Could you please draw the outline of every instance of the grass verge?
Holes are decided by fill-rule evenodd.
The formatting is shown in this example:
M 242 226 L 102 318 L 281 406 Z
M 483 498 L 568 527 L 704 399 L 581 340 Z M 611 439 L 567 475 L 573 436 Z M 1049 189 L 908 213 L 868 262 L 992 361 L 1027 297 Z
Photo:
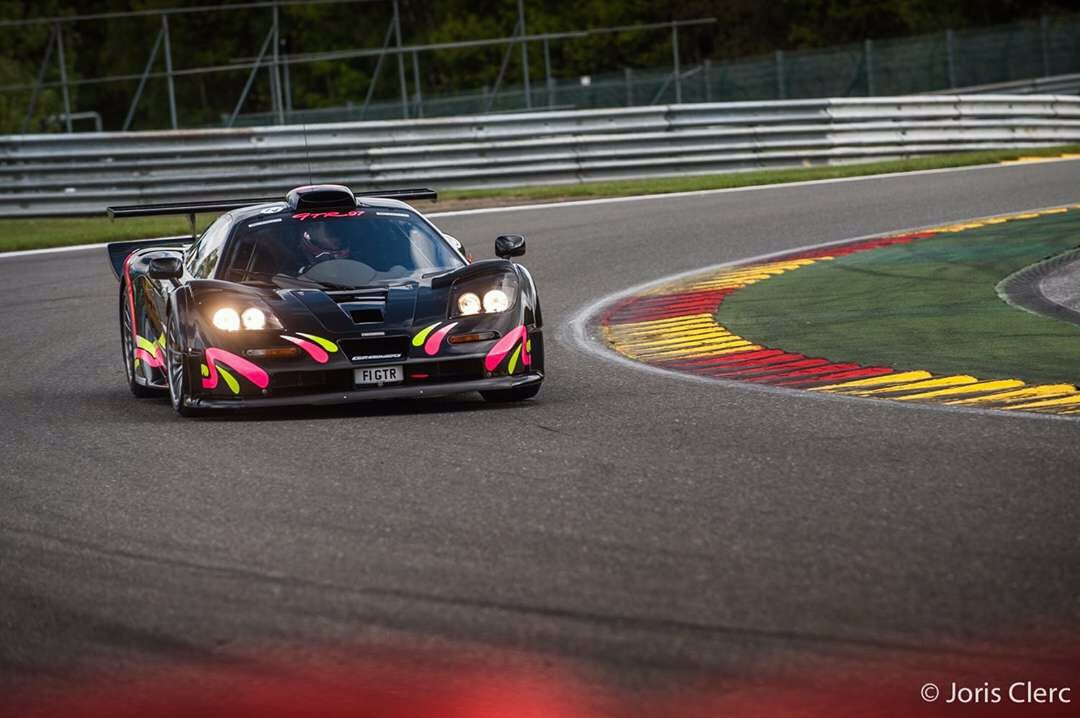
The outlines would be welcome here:
M 960 153 L 857 164 L 739 172 L 709 175 L 596 182 L 575 185 L 531 186 L 498 189 L 450 190 L 441 193 L 437 204 L 419 203 L 425 211 L 473 208 L 521 203 L 706 190 L 765 185 L 998 163 L 1024 157 L 1052 157 L 1067 153 L 1080 152 L 1080 145 L 1050 148 Z M 114 220 L 103 217 L 80 218 L 16 219 L 0 220 L 0 252 L 70 245 L 87 244 L 185 233 L 189 231 L 186 217 L 141 218 Z M 214 215 L 201 215 L 197 222 L 200 229 L 208 225 Z
M 1076 360 L 1080 353 L 1080 326 L 1027 312 L 1003 302 L 994 290 L 998 282 L 1022 268 L 1080 245 L 1080 208 L 1065 212 L 980 227 L 819 262 L 747 287 L 724 299 L 717 320 L 736 334 L 768 346 L 842 362 L 855 362 L 868 366 L 888 366 L 901 370 L 926 370 L 936 374 L 971 374 L 982 379 L 1018 379 L 1050 383 L 1080 381 Z

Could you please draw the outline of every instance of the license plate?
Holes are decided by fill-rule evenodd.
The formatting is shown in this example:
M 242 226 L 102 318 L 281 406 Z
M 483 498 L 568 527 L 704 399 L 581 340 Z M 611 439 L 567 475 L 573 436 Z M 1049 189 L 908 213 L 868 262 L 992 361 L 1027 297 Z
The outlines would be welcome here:
M 403 367 L 399 365 L 397 366 L 367 367 L 355 369 L 355 384 L 360 385 L 381 384 L 402 382 L 404 378 Z

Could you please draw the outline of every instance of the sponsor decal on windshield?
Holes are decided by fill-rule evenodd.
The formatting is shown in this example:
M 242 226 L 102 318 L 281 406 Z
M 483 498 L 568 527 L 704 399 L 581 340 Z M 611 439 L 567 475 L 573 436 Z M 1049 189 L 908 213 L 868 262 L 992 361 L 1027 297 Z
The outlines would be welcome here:
M 299 212 L 291 215 L 292 219 L 300 220 L 317 219 L 327 219 L 355 217 L 363 215 L 365 211 L 357 209 L 344 212 L 333 211 L 319 212 Z

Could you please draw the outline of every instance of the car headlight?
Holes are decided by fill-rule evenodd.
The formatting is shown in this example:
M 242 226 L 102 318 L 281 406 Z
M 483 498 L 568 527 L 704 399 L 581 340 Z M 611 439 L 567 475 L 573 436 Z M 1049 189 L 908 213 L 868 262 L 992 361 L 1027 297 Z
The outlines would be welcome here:
M 480 298 L 474 292 L 465 292 L 458 297 L 457 304 L 457 308 L 459 313 L 466 316 L 480 313 L 482 306 Z
M 215 327 L 224 331 L 238 331 L 241 326 L 241 321 L 240 316 L 234 308 L 230 307 L 222 307 L 215 312 L 212 320 Z
M 266 316 L 264 312 L 258 308 L 254 307 L 247 307 L 240 316 L 241 321 L 244 329 L 249 330 L 257 331 L 265 329 L 266 325 Z
M 242 330 L 251 331 L 280 330 L 282 326 L 279 320 L 266 307 L 253 305 L 250 301 L 235 304 L 222 306 L 215 310 L 211 318 L 213 324 L 217 329 L 227 332 L 236 332 Z
M 471 278 L 456 284 L 450 298 L 450 317 L 474 316 L 481 314 L 496 314 L 508 311 L 514 304 L 517 296 L 518 284 L 516 274 L 505 272 L 497 275 Z
M 510 304 L 508 295 L 501 288 L 497 288 L 487 291 L 483 298 L 483 307 L 485 312 L 490 313 L 499 313 L 507 310 Z

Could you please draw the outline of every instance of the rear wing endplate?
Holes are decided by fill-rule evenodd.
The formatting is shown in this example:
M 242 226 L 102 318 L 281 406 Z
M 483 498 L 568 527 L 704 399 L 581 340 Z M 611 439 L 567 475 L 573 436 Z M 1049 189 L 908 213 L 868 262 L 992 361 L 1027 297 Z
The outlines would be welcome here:
M 179 247 L 191 243 L 193 238 L 186 236 L 178 236 L 110 243 L 107 246 L 110 263 L 118 279 L 122 278 L 125 261 L 132 252 L 144 248 L 162 248 Z

